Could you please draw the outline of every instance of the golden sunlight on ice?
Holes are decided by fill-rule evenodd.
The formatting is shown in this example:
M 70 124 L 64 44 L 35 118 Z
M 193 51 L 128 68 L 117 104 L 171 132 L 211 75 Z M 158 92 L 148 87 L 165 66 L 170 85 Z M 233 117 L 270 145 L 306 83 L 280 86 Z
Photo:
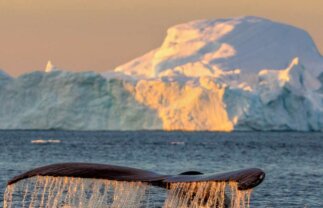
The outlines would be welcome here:
M 50 60 L 49 60 L 46 66 L 45 71 L 47 73 L 49 73 L 57 69 L 56 68 L 52 63 Z
M 189 131 L 198 130 L 229 131 L 233 131 L 233 124 L 228 117 L 225 107 L 222 101 L 225 90 L 225 86 L 217 86 L 217 84 L 211 81 L 209 77 L 201 77 L 199 80 L 200 84 L 196 85 L 193 83 L 182 85 L 178 82 L 165 82 L 158 80 L 140 80 L 138 84 L 134 87 L 130 84 L 127 88 L 135 97 L 137 101 L 157 111 L 159 116 L 163 123 L 163 130 L 185 130 Z

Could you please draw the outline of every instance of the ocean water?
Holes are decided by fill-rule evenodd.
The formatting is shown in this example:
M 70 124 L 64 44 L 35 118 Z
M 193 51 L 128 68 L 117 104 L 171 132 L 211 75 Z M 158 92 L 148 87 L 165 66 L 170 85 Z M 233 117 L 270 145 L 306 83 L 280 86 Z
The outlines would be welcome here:
M 294 208 L 301 207 L 323 207 L 323 133 L 257 132 L 216 133 L 212 132 L 171 132 L 153 131 L 147 132 L 143 131 L 125 132 L 86 132 L 64 131 L 0 131 L 0 204 L 2 204 L 3 194 L 8 180 L 15 175 L 36 167 L 49 164 L 63 162 L 88 162 L 120 165 L 141 168 L 167 174 L 175 174 L 190 170 L 195 170 L 207 173 L 230 171 L 243 168 L 256 167 L 263 169 L 266 173 L 266 177 L 263 183 L 254 190 L 251 199 L 251 207 L 290 207 Z M 53 140 L 53 143 L 32 143 L 36 140 Z

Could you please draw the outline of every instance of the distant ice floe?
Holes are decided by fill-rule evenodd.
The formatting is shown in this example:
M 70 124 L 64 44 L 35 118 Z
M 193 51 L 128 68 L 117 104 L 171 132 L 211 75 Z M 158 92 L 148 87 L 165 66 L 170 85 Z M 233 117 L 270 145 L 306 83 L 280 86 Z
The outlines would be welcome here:
M 45 140 L 39 139 L 41 140 L 32 140 L 31 143 L 34 144 L 48 144 L 52 143 L 56 144 L 61 143 L 61 140 Z
M 173 142 L 169 142 L 169 144 L 174 145 L 185 145 L 186 143 L 182 141 L 171 141 Z

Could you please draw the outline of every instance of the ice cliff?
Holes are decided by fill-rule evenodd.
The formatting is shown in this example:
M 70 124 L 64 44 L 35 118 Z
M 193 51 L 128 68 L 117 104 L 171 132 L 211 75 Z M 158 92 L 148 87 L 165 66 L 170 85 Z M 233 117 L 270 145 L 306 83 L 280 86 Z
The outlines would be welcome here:
M 57 129 L 80 130 L 131 130 L 140 129 L 163 128 L 155 111 L 137 102 L 130 94 L 125 87 L 125 83 L 121 80 L 113 79 L 107 80 L 98 74 L 90 72 L 80 74 L 61 71 L 55 71 L 50 73 L 36 72 L 24 75 L 16 79 L 10 81 L 0 88 L 0 125 L 1 129 Z
M 14 79 L 0 72 L 0 129 L 64 129 L 87 130 L 130 130 L 143 129 L 228 131 L 239 130 L 250 130 L 269 131 L 274 130 L 323 131 L 323 60 L 310 36 L 303 30 L 287 25 L 256 17 L 240 17 L 236 18 L 213 20 L 201 20 L 175 26 L 169 29 L 162 46 L 115 69 L 101 74 L 91 72 L 81 73 L 73 73 L 59 70 L 49 62 L 45 72 L 33 72 Z

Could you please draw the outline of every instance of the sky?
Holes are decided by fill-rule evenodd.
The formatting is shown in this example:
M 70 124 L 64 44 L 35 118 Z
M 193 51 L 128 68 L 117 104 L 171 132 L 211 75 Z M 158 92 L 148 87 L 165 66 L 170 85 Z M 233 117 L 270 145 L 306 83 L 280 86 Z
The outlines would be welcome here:
M 166 33 L 167 27 L 197 19 L 211 19 L 251 15 L 264 17 L 273 20 L 293 25 L 304 29 L 309 32 L 322 54 L 323 51 L 323 0 L 202 0 L 55 0 L 51 1 L 37 0 L 0 0 L 0 68 L 13 76 L 18 76 L 24 73 L 44 69 L 48 60 L 60 68 L 72 71 L 96 71 L 100 72 L 110 70 L 161 45 Z

